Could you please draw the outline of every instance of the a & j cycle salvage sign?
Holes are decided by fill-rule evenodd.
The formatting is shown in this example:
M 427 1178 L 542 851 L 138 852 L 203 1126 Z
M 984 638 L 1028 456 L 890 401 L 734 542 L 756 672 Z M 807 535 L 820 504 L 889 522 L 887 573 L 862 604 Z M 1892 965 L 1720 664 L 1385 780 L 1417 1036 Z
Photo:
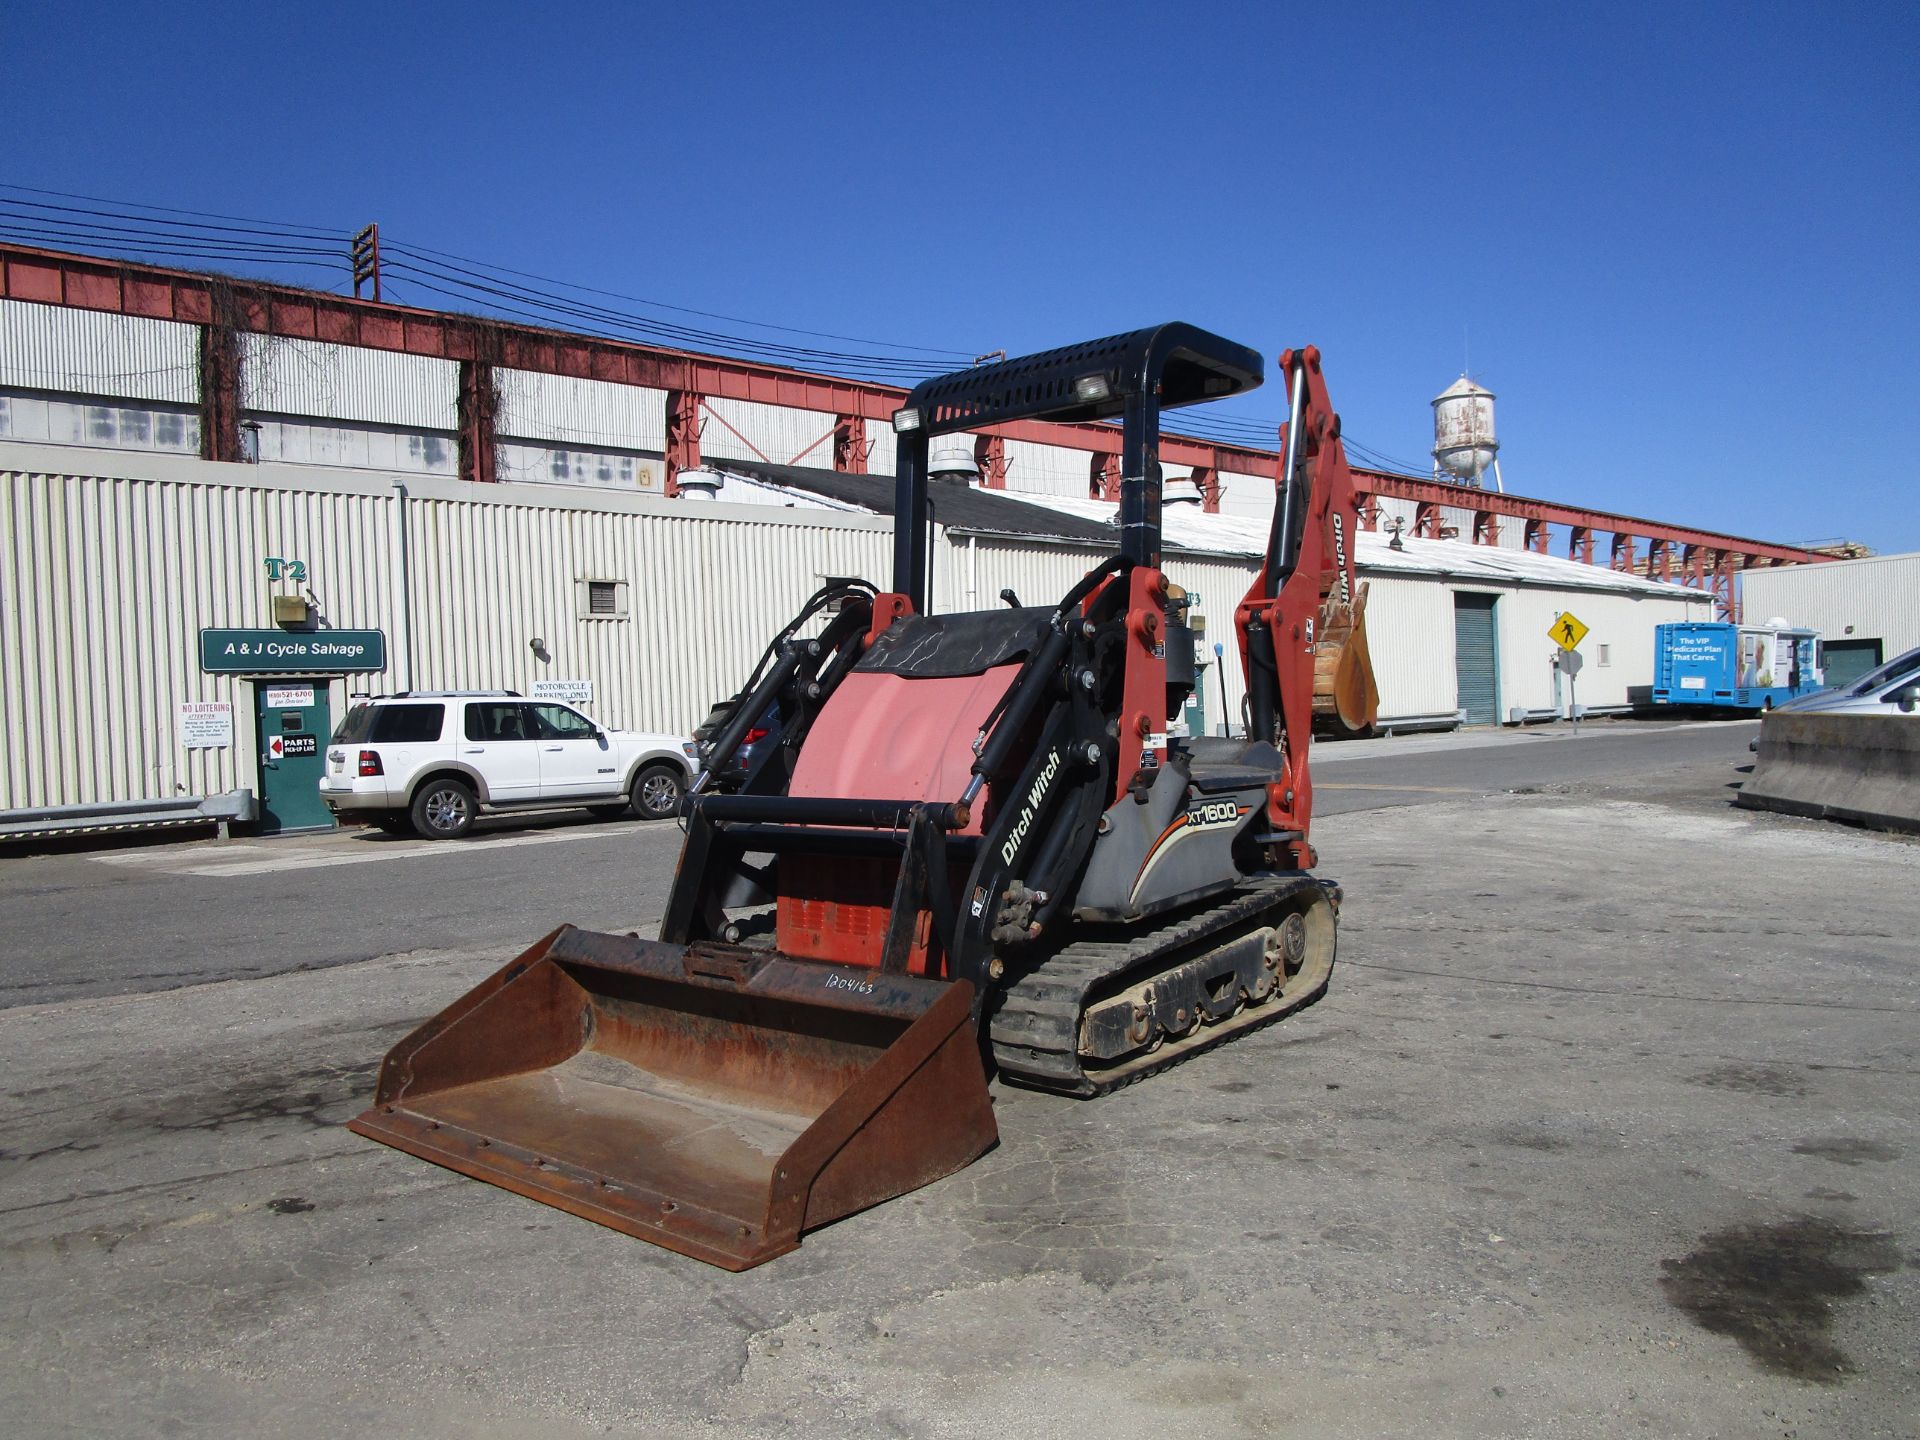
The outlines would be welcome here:
M 199 638 L 202 670 L 219 673 L 333 673 L 379 671 L 386 668 L 385 638 L 382 630 L 332 629 L 296 632 L 270 629 L 203 629 Z

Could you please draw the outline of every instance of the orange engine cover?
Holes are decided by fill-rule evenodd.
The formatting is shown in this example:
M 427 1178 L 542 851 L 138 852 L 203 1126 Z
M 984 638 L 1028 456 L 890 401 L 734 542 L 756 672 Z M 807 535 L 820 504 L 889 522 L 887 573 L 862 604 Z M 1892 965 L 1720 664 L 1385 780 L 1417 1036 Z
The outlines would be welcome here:
M 813 724 L 795 766 L 788 794 L 807 797 L 958 801 L 971 776 L 973 738 L 1020 669 L 1015 662 L 959 677 L 909 677 L 887 672 L 852 671 L 845 677 Z M 776 929 L 776 946 L 786 954 L 873 968 L 879 967 L 899 866 L 888 861 L 791 855 L 781 858 Z M 914 936 L 909 968 L 914 974 L 927 971 L 928 921 L 924 914 Z M 976 805 L 966 834 L 979 834 L 984 806 Z M 967 878 L 961 872 L 952 880 L 956 894 Z

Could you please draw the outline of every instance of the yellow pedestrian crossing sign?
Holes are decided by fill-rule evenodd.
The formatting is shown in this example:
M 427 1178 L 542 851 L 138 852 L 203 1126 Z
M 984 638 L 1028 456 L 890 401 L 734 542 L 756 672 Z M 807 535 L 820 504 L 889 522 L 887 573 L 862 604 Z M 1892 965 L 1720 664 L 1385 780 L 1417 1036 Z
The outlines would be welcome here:
M 1589 632 L 1589 627 L 1570 612 L 1563 612 L 1555 618 L 1549 628 L 1549 635 L 1563 650 L 1574 651 Z

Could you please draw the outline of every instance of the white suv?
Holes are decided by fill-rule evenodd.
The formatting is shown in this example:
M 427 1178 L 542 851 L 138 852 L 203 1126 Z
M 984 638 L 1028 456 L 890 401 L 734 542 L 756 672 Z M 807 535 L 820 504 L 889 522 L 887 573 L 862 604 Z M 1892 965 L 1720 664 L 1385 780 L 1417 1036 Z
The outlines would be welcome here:
M 465 835 L 480 812 L 581 805 L 609 818 L 631 813 L 654 820 L 674 816 L 698 755 L 693 742 L 673 735 L 607 731 L 565 704 L 527 700 L 510 691 L 483 692 L 410 692 L 374 698 L 350 710 L 333 734 L 318 791 L 335 814 L 359 816 L 395 834 L 411 827 L 427 838 L 448 839 Z

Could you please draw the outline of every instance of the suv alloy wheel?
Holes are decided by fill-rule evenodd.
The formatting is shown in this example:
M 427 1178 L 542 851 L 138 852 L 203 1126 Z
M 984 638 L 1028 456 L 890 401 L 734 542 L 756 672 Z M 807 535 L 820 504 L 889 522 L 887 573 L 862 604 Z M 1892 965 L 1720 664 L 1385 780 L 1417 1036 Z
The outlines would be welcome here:
M 684 789 L 684 781 L 675 771 L 663 765 L 652 765 L 642 769 L 636 777 L 631 790 L 632 808 L 642 819 L 657 820 L 671 818 L 677 814 Z
M 477 802 L 473 790 L 461 780 L 439 777 L 422 785 L 416 793 L 410 809 L 412 823 L 422 836 L 431 839 L 454 839 L 465 835 L 471 828 L 477 812 Z

